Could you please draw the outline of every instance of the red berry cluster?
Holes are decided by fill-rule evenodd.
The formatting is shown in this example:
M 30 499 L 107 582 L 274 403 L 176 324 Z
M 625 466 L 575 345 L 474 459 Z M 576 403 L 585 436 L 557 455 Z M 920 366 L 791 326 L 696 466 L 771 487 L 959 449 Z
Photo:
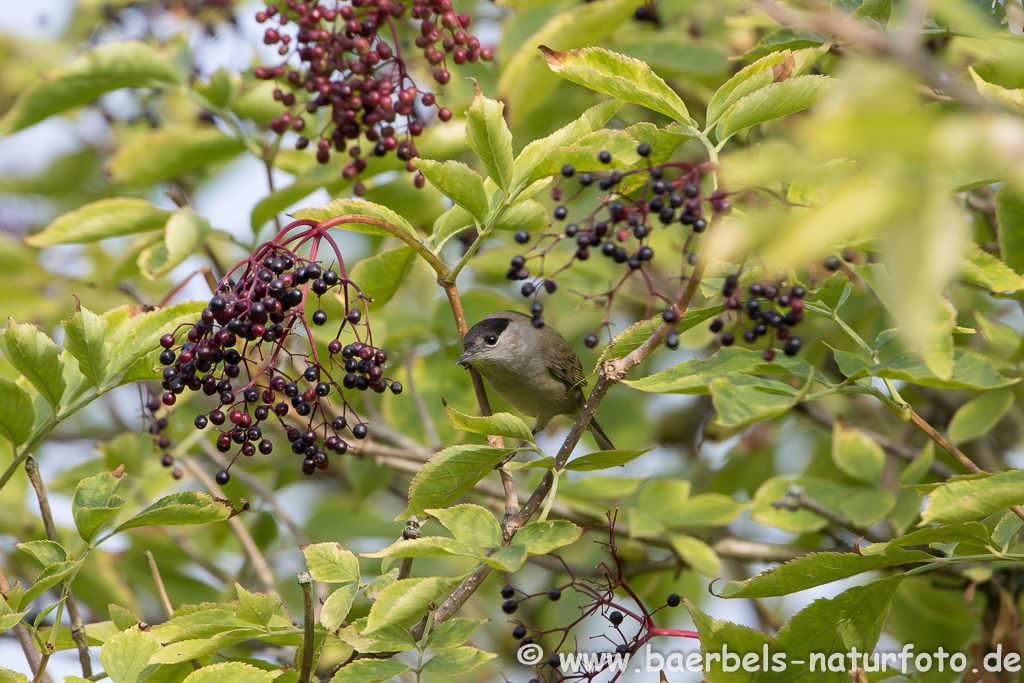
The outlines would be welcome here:
M 347 427 L 355 439 L 365 439 L 367 430 L 345 398 L 344 389 L 402 392 L 402 385 L 383 376 L 388 353 L 374 345 L 365 312 L 368 299 L 346 275 L 340 252 L 324 225 L 313 221 L 295 221 L 227 274 L 197 321 L 161 338 L 160 362 L 164 367 L 162 405 L 173 406 L 185 389 L 219 397 L 219 406 L 195 417 L 195 428 L 204 429 L 210 424 L 220 428 L 216 448 L 225 453 L 237 447 L 236 455 L 271 454 L 275 444 L 263 433 L 269 421 L 283 429 L 295 454 L 302 456 L 302 471 L 307 474 L 329 467 L 328 452 L 344 455 L 350 446 L 343 434 Z M 320 327 L 328 322 L 327 313 L 319 307 L 309 314 L 309 304 L 332 291 L 345 303 L 345 313 L 334 339 L 328 345 L 328 362 L 320 360 L 309 323 Z M 324 239 L 333 247 L 340 270 L 324 269 L 317 259 L 317 250 Z M 289 342 L 304 334 L 309 343 L 298 349 Z M 227 469 L 217 473 L 217 481 L 224 485 L 230 478 Z M 347 331 L 355 340 L 344 346 L 339 337 Z M 296 253 L 309 243 L 309 257 Z
M 765 362 L 774 360 L 776 352 L 773 347 L 776 341 L 782 342 L 782 349 L 786 356 L 795 356 L 802 349 L 802 342 L 800 338 L 792 334 L 791 330 L 803 320 L 805 288 L 799 285 L 786 286 L 783 279 L 776 281 L 755 282 L 748 286 L 749 297 L 744 300 L 740 292 L 739 277 L 735 274 L 728 274 L 723 281 L 722 294 L 726 297 L 724 302 L 725 314 L 711 321 L 710 330 L 718 336 L 719 343 L 723 346 L 732 346 L 738 333 L 746 344 L 755 344 L 760 337 L 768 337 L 768 346 L 761 352 Z M 725 320 L 730 318 L 734 321 L 729 330 L 724 332 Z M 743 323 L 744 313 L 750 324 Z
M 506 276 L 509 280 L 530 280 L 521 286 L 523 297 L 538 297 L 543 289 L 550 293 L 556 290 L 554 278 L 577 262 L 589 259 L 594 251 L 627 268 L 620 280 L 608 291 L 586 297 L 603 300 L 606 316 L 599 327 L 607 326 L 614 295 L 633 277 L 642 278 L 649 293 L 649 310 L 658 299 L 670 305 L 679 297 L 660 292 L 644 267 L 656 256 L 648 241 L 655 225 L 668 226 L 680 225 L 687 231 L 683 248 L 684 266 L 695 264 L 697 253 L 690 249 L 695 236 L 705 231 L 714 216 L 728 212 L 732 206 L 727 193 L 720 188 L 705 197 L 700 184 L 702 169 L 680 162 L 668 162 L 639 169 L 604 172 L 580 172 L 570 163 L 562 167 L 560 181 L 551 191 L 553 201 L 562 202 L 564 193 L 562 183 L 574 178 L 579 187 L 565 202 L 572 201 L 594 184 L 604 193 L 595 209 L 586 215 L 567 223 L 561 233 L 534 235 L 523 229 L 515 233 L 514 239 L 524 245 L 537 237 L 529 252 L 512 257 Z M 544 275 L 545 260 L 552 251 L 564 243 L 574 245 L 574 252 L 566 263 L 550 274 Z M 560 203 L 553 211 L 555 222 L 569 221 L 569 208 Z M 644 158 L 649 157 L 653 148 L 646 141 L 637 145 L 637 153 Z M 609 166 L 613 158 L 609 151 L 600 151 L 597 162 Z M 591 333 L 583 339 L 588 348 L 598 343 L 597 334 Z M 540 302 L 535 300 L 532 308 L 536 324 L 542 310 Z M 530 260 L 536 260 L 539 272 L 534 276 L 529 268 Z
M 318 162 L 328 162 L 332 148 L 339 153 L 347 150 L 352 160 L 342 172 L 347 180 L 356 177 L 366 166 L 364 150 L 352 142 L 363 136 L 373 145 L 371 153 L 378 157 L 394 151 L 412 173 L 415 169 L 410 160 L 417 155 L 413 139 L 422 133 L 425 109 L 437 106 L 434 93 L 420 92 L 410 75 L 400 47 L 411 41 L 401 34 L 408 30 L 407 15 L 418 22 L 419 33 L 413 42 L 433 69 L 433 78 L 443 86 L 450 81 L 447 58 L 458 64 L 493 59 L 492 50 L 482 47 L 478 38 L 467 33 L 471 17 L 455 13 L 450 0 L 413 0 L 411 8 L 400 0 L 351 0 L 351 4 L 286 1 L 283 7 L 269 5 L 255 15 L 258 23 L 275 22 L 278 26 L 265 29 L 264 43 L 278 46 L 278 53 L 287 59 L 294 52 L 300 62 L 297 67 L 288 62 L 275 67 L 256 67 L 256 78 L 278 81 L 284 87 L 273 94 L 287 110 L 271 122 L 271 129 L 280 134 L 291 128 L 300 134 L 296 148 L 307 148 L 312 136 L 316 141 Z M 312 115 L 323 108 L 329 122 L 310 136 L 304 114 Z M 437 117 L 445 122 L 453 115 L 447 108 L 438 108 Z M 293 35 L 284 28 L 294 22 L 299 30 Z
M 517 612 L 520 603 L 537 597 L 558 602 L 566 590 L 571 590 L 585 601 L 579 608 L 579 615 L 566 625 L 546 630 L 529 627 L 518 620 L 510 635 L 519 641 L 518 649 L 536 644 L 543 639 L 549 642 L 542 650 L 553 653 L 536 666 L 536 676 L 530 682 L 592 681 L 598 678 L 611 682 L 618 679 L 623 670 L 615 666 L 612 658 L 601 658 L 595 670 L 562 671 L 560 652 L 567 644 L 575 627 L 594 615 L 602 617 L 609 625 L 609 632 L 593 636 L 593 639 L 604 640 L 610 647 L 608 654 L 624 657 L 635 655 L 650 640 L 658 636 L 698 638 L 697 632 L 655 627 L 654 616 L 663 609 L 678 607 L 681 603 L 680 595 L 671 592 L 657 608 L 648 608 L 624 578 L 615 541 L 614 516 L 609 513 L 609 541 L 602 544 L 610 554 L 611 563 L 603 562 L 598 565 L 601 575 L 599 579 L 578 578 L 563 561 L 570 580 L 564 584 L 538 593 L 525 593 L 508 584 L 501 589 L 502 611 L 510 615 Z

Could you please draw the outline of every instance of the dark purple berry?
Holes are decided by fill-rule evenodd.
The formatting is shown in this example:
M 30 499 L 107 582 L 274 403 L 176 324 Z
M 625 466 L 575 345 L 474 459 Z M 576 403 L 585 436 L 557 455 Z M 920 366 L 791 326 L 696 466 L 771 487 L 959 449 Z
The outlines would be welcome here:
M 548 596 L 549 600 L 553 601 L 557 601 L 561 598 L 562 594 L 560 588 L 554 587 L 548 590 Z
M 525 230 L 519 230 L 514 233 L 514 237 L 515 241 L 519 243 L 524 244 L 528 242 L 530 238 L 530 233 Z
M 230 480 L 230 474 L 225 470 L 221 470 L 216 473 L 215 477 L 216 483 L 222 486 L 227 484 Z
M 666 602 L 669 607 L 675 607 L 679 605 L 681 600 L 679 595 L 675 593 L 671 593 L 667 598 Z
M 367 436 L 368 430 L 366 424 L 360 423 L 353 426 L 352 429 L 353 436 L 358 439 L 363 439 Z
M 646 142 L 642 142 L 638 144 L 636 150 L 638 155 L 642 157 L 646 157 L 650 155 L 652 149 L 650 144 Z
M 584 336 L 583 343 L 589 348 L 593 348 L 597 345 L 598 341 L 597 335 L 593 333 L 590 333 Z
M 518 602 L 513 599 L 509 599 L 502 603 L 501 608 L 504 613 L 508 614 L 512 614 L 516 611 L 518 606 Z
M 598 159 L 601 163 L 606 164 L 610 164 L 612 160 L 612 156 L 610 152 L 606 150 L 601 150 L 598 155 Z
M 512 632 L 513 638 L 520 640 L 526 636 L 527 631 L 525 627 L 520 624 L 515 627 Z
M 802 347 L 802 342 L 797 336 L 789 336 L 785 342 L 783 348 L 785 355 L 790 356 L 794 356 L 798 354 Z
M 624 616 L 620 611 L 614 611 L 609 614 L 608 618 L 611 623 L 616 626 L 620 625 L 623 622 Z

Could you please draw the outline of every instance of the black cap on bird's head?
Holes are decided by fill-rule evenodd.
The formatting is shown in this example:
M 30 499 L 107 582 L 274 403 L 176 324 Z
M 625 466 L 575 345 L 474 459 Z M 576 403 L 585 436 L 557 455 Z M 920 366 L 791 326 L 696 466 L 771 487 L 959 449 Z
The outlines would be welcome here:
M 468 330 L 463 341 L 463 352 L 457 360 L 457 365 L 462 365 L 468 369 L 472 364 L 472 359 L 495 345 L 502 334 L 513 321 L 511 316 L 507 317 L 502 316 L 502 312 L 498 312 L 478 323 Z

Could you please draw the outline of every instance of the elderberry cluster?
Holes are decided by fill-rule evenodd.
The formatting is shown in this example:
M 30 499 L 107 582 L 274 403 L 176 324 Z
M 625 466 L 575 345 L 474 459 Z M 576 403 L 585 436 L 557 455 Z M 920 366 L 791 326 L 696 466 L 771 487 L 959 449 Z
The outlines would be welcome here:
M 659 606 L 650 608 L 642 603 L 624 579 L 615 542 L 614 518 L 609 514 L 609 541 L 601 543 L 609 552 L 611 559 L 598 565 L 601 576 L 595 579 L 578 578 L 563 561 L 570 580 L 561 585 L 536 593 L 526 593 L 506 584 L 501 590 L 501 610 L 508 615 L 516 614 L 522 602 L 539 598 L 554 602 L 560 600 L 567 590 L 583 599 L 578 616 L 566 625 L 545 630 L 528 626 L 517 619 L 510 635 L 518 641 L 518 650 L 546 640 L 543 650 L 550 653 L 548 659 L 535 666 L 536 677 L 529 682 L 556 683 L 566 681 L 616 680 L 622 672 L 611 665 L 614 660 L 594 658 L 600 662 L 594 670 L 562 671 L 560 653 L 567 644 L 577 642 L 572 633 L 576 626 L 595 615 L 606 620 L 608 630 L 591 638 L 606 641 L 608 654 L 623 656 L 633 655 L 652 639 L 659 636 L 697 638 L 696 632 L 661 628 L 655 626 L 654 617 L 661 610 L 679 606 L 682 598 L 676 593 L 670 593 Z M 616 595 L 616 591 L 631 597 L 625 601 Z
M 285 433 L 294 453 L 302 457 L 302 470 L 306 475 L 329 467 L 328 451 L 343 456 L 350 447 L 345 435 L 346 427 L 355 439 L 364 439 L 369 431 L 345 398 L 344 389 L 402 392 L 402 385 L 383 376 L 388 352 L 374 345 L 364 314 L 367 298 L 346 275 L 338 253 L 340 272 L 324 268 L 314 258 L 321 239 L 331 240 L 319 223 L 298 221 L 233 270 L 242 270 L 237 281 L 226 276 L 196 322 L 182 326 L 161 338 L 160 362 L 164 367 L 162 405 L 170 407 L 185 390 L 218 397 L 219 406 L 195 417 L 195 428 L 204 429 L 211 424 L 220 429 L 216 449 L 226 453 L 237 447 L 236 455 L 271 454 L 275 445 L 263 432 L 268 425 L 278 425 Z M 334 339 L 328 345 L 328 362 L 319 359 L 309 325 L 324 326 L 329 315 L 319 306 L 310 314 L 311 303 L 330 293 L 336 293 L 347 307 Z M 295 240 L 314 242 L 309 257 L 304 259 L 286 246 Z M 309 352 L 288 346 L 291 339 L 306 334 Z M 292 228 L 314 226 L 290 240 L 283 239 Z M 218 483 L 228 483 L 230 474 L 225 469 L 217 474 Z M 346 331 L 356 340 L 343 346 L 340 337 Z
M 603 300 L 606 315 L 598 329 L 607 325 L 613 297 L 632 277 L 642 279 L 649 295 L 649 307 L 657 300 L 672 305 L 678 296 L 661 292 L 644 269 L 656 257 L 649 240 L 655 227 L 682 227 L 684 265 L 695 265 L 697 253 L 691 249 L 695 238 L 706 231 L 713 217 L 730 211 L 731 203 L 727 193 L 720 188 L 705 196 L 701 186 L 702 168 L 679 162 L 666 162 L 639 169 L 579 172 L 571 163 L 562 166 L 559 180 L 550 193 L 554 201 L 562 202 L 565 192 L 563 183 L 575 182 L 576 191 L 552 210 L 554 221 L 566 224 L 561 232 L 533 234 L 525 230 L 516 231 L 513 239 L 520 244 L 533 243 L 526 252 L 512 257 L 506 274 L 507 280 L 525 281 L 520 290 L 523 297 L 535 297 L 532 310 L 535 324 L 542 323 L 542 305 L 535 299 L 544 291 L 551 293 L 557 289 L 554 278 L 577 262 L 587 260 L 596 252 L 617 264 L 625 264 L 625 271 L 620 280 L 608 291 L 584 297 Z M 594 185 L 603 193 L 595 209 L 584 215 L 571 219 L 568 204 Z M 566 263 L 547 275 L 544 270 L 547 257 L 564 243 L 574 250 Z M 635 149 L 640 157 L 648 158 L 653 151 L 650 143 L 640 142 Z M 608 167 L 614 156 L 603 149 L 597 156 L 597 163 Z M 585 335 L 584 342 L 590 348 L 598 343 L 597 334 Z M 534 260 L 537 266 L 536 275 L 529 268 Z
M 721 346 L 731 346 L 736 342 L 738 333 L 746 344 L 755 344 L 760 337 L 768 338 L 768 345 L 762 352 L 762 358 L 769 362 L 775 359 L 776 352 L 774 346 L 775 342 L 782 342 L 782 349 L 786 356 L 795 356 L 802 349 L 802 340 L 793 334 L 791 330 L 803 320 L 805 288 L 799 285 L 786 287 L 784 282 L 755 282 L 747 286 L 749 297 L 744 300 L 741 295 L 738 275 L 730 274 L 725 277 L 721 292 L 725 297 L 724 306 L 726 313 L 712 320 L 710 330 L 717 335 Z M 733 323 L 728 331 L 724 331 L 727 319 L 732 319 Z
M 299 64 L 288 61 L 274 67 L 259 66 L 253 71 L 256 78 L 278 81 L 282 86 L 273 95 L 287 110 L 271 122 L 271 129 L 280 134 L 291 128 L 300 135 L 295 147 L 303 150 L 315 138 L 318 162 L 327 163 L 333 150 L 340 153 L 347 150 L 352 160 L 342 171 L 346 179 L 354 178 L 366 167 L 365 151 L 351 142 L 362 136 L 374 146 L 369 152 L 378 157 L 394 151 L 412 173 L 416 170 L 411 161 L 417 154 L 413 139 L 423 132 L 426 110 L 438 106 L 433 92 L 420 92 L 408 71 L 400 49 L 412 41 L 433 68 L 433 80 L 444 86 L 452 77 L 446 66 L 448 57 L 456 64 L 492 60 L 492 50 L 482 47 L 478 38 L 467 33 L 471 17 L 455 13 L 450 0 L 412 0 L 411 7 L 401 0 L 351 0 L 350 4 L 286 0 L 282 8 L 272 4 L 255 14 L 258 23 L 275 22 L 278 26 L 265 29 L 264 43 L 278 46 L 278 54 L 287 59 L 296 54 Z M 326 126 L 309 134 L 307 127 L 321 108 L 329 120 Z M 411 26 L 405 15 L 418 22 L 419 33 L 414 40 L 402 35 Z M 449 109 L 440 107 L 435 115 L 444 122 L 453 116 Z M 294 22 L 299 29 L 292 35 L 285 27 Z M 419 187 L 426 181 L 417 174 L 416 182 Z
M 144 406 L 149 423 L 148 431 L 158 449 L 165 451 L 171 446 L 171 439 L 164 433 L 169 425 L 168 417 L 162 415 L 158 417 L 157 415 L 162 409 L 162 402 L 153 395 L 149 395 L 145 402 Z M 161 459 L 163 467 L 172 467 L 175 461 L 170 453 L 164 452 Z M 174 467 L 171 475 L 176 479 L 183 478 L 183 470 L 179 467 Z

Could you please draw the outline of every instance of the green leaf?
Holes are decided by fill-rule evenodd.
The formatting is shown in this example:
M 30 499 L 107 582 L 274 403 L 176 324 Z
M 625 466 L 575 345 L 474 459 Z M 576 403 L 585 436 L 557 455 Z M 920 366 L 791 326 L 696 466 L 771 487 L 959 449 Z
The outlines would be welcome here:
M 65 334 L 65 349 L 78 360 L 80 370 L 96 388 L 101 387 L 111 347 L 104 341 L 108 324 L 104 318 L 82 307 L 76 297 L 76 311 L 74 315 L 63 322 Z
M 574 471 L 592 471 L 608 469 L 613 467 L 622 466 L 655 448 L 651 447 L 643 450 L 612 450 L 595 452 L 574 459 L 568 462 L 564 469 Z
M 338 629 L 348 616 L 359 588 L 358 582 L 353 582 L 344 585 L 333 591 L 321 607 L 320 622 L 328 631 L 334 631 Z
M 176 178 L 187 172 L 215 163 L 231 159 L 246 149 L 244 143 L 236 137 L 226 135 L 214 126 L 191 124 L 178 124 L 156 129 L 133 140 L 120 148 L 111 160 L 109 166 L 110 180 L 113 184 L 129 188 L 144 188 L 164 180 Z
M 709 385 L 713 379 L 772 373 L 781 373 L 806 379 L 811 373 L 815 373 L 815 381 L 828 385 L 827 379 L 819 374 L 811 364 L 801 358 L 779 355 L 771 362 L 764 361 L 759 351 L 734 346 L 723 348 L 709 358 L 685 361 L 664 371 L 636 380 L 624 380 L 623 383 L 635 389 L 655 393 L 709 394 Z M 770 384 L 763 384 L 784 392 L 795 393 L 792 387 L 781 388 Z
M 886 361 L 857 372 L 850 378 L 855 379 L 871 376 L 904 381 L 929 387 L 947 389 L 996 389 L 1014 384 L 1020 379 L 1005 377 L 999 374 L 994 363 L 989 358 L 977 353 L 959 348 L 954 351 L 954 356 L 951 376 L 947 379 L 938 378 L 924 362 L 919 354 L 908 352 L 902 353 Z
M 350 274 L 350 278 L 359 285 L 365 295 L 371 298 L 368 308 L 372 311 L 378 309 L 390 301 L 412 269 L 415 259 L 415 253 L 411 246 L 401 246 L 364 259 L 358 262 Z
M 968 243 L 965 248 L 965 252 L 957 273 L 960 278 L 983 287 L 993 292 L 1001 292 L 1024 290 L 1024 277 L 1018 274 L 997 257 L 982 250 L 974 243 Z
M 532 199 L 526 199 L 514 203 L 503 212 L 496 225 L 496 229 L 512 231 L 525 230 L 532 233 L 541 231 L 548 227 L 551 222 L 547 209 L 537 201 Z M 472 219 L 465 227 L 472 225 Z
M 371 553 L 363 553 L 362 557 L 375 558 L 404 557 L 422 557 L 452 555 L 465 556 L 477 558 L 483 555 L 487 546 L 471 545 L 456 539 L 438 536 L 429 536 L 416 539 L 400 539 L 389 546 L 379 551 Z
M 861 653 L 871 653 L 874 649 L 887 616 L 892 599 L 903 578 L 895 576 L 845 590 L 834 598 L 817 600 L 800 611 L 781 628 L 770 646 L 769 657 L 783 655 L 790 664 L 785 671 L 785 680 L 806 683 L 826 679 L 822 672 L 832 656 L 847 662 L 854 648 Z M 844 667 L 842 674 L 833 674 L 836 680 L 844 680 L 848 675 Z
M 931 562 L 936 558 L 921 550 L 905 550 L 893 545 L 879 554 L 867 555 L 832 552 L 808 554 L 771 568 L 749 579 L 742 581 L 728 581 L 717 596 L 724 598 L 760 598 L 786 595 L 879 569 L 896 566 Z
M 547 520 L 532 522 L 522 527 L 515 537 L 515 543 L 524 545 L 528 553 L 532 555 L 544 555 L 576 541 L 583 534 L 583 529 L 565 520 Z
M 476 505 L 465 504 L 445 509 L 428 509 L 427 512 L 438 519 L 446 528 L 450 530 L 456 539 L 467 544 L 488 548 L 501 546 L 502 534 L 500 526 L 492 513 L 483 507 Z
M 483 225 L 489 214 L 489 205 L 482 177 L 461 161 L 450 160 L 444 163 L 418 157 L 414 162 L 418 170 L 447 197 L 470 213 Z
M 341 669 L 332 679 L 332 683 L 377 683 L 381 681 L 397 679 L 407 672 L 413 671 L 410 667 L 395 660 L 381 660 L 361 659 L 353 662 Z
M 486 417 L 475 417 L 459 412 L 445 402 L 445 409 L 454 427 L 460 429 L 479 434 L 501 436 L 533 444 L 534 436 L 531 429 L 519 417 L 506 413 L 500 413 Z
M 0 412 L 0 434 L 10 441 L 13 446 L 19 446 L 27 440 L 32 432 L 32 428 L 35 422 L 35 410 L 31 400 L 26 392 L 13 382 L 0 378 L 0 405 L 5 406 Z
M 504 103 L 485 97 L 474 82 L 475 97 L 472 104 L 466 113 L 467 119 L 466 139 L 470 147 L 482 161 L 489 175 L 502 190 L 511 188 L 513 165 L 512 135 L 503 117 Z
M 590 108 L 574 121 L 544 138 L 530 142 L 516 159 L 513 166 L 514 174 L 513 185 L 517 187 L 522 184 L 531 182 L 539 177 L 534 172 L 540 164 L 544 163 L 556 149 L 570 146 L 583 137 L 603 127 L 622 105 L 622 101 L 610 100 Z
M 771 640 L 767 635 L 753 629 L 729 622 L 711 618 L 698 609 L 692 602 L 683 597 L 683 604 L 689 612 L 700 638 L 701 652 L 691 653 L 686 659 L 687 668 L 702 667 L 705 680 L 709 683 L 749 683 L 752 677 L 751 673 L 739 667 L 725 671 L 722 658 L 701 657 L 701 653 L 721 653 L 726 650 L 737 655 L 741 661 L 747 654 L 755 654 L 761 656 Z
M 119 605 L 112 603 L 108 605 L 108 611 L 111 618 L 111 621 L 118 631 L 123 631 L 131 628 L 141 621 L 133 612 Z
M 997 84 L 986 81 L 969 65 L 968 70 L 979 93 L 987 99 L 1012 111 L 1019 113 L 1024 112 L 1024 88 L 1006 88 Z
M 988 433 L 1003 417 L 1014 403 L 1014 393 L 1009 387 L 986 392 L 962 405 L 957 410 L 950 421 L 948 429 L 949 439 L 954 443 L 961 443 L 973 440 Z
M 499 549 L 490 555 L 483 555 L 478 558 L 483 564 L 507 573 L 513 573 L 519 571 L 525 564 L 528 554 L 525 546 L 516 539 L 509 545 Z
M 881 446 L 867 434 L 851 426 L 842 419 L 837 419 L 834 424 L 832 440 L 832 458 L 837 467 L 846 474 L 869 484 L 878 484 L 885 466 L 885 453 Z
M 105 472 L 81 480 L 76 487 L 72 503 L 72 512 L 78 532 L 84 541 L 90 542 L 98 529 L 112 517 L 123 504 L 124 500 L 114 495 L 123 481 L 123 466 L 112 472 Z
M 1013 470 L 993 474 L 981 479 L 949 481 L 938 486 L 929 494 L 927 503 L 922 515 L 922 524 L 933 523 L 945 524 L 972 520 L 1011 506 L 1024 504 L 1024 470 Z
M 70 64 L 45 78 L 40 78 L 20 94 L 16 102 L 0 120 L 0 135 L 5 135 L 37 123 L 53 115 L 91 102 L 104 93 L 127 87 L 152 87 L 159 84 L 177 85 L 185 81 L 185 74 L 181 74 L 164 54 L 147 44 L 135 40 L 103 43 L 77 56 Z
M 455 500 L 493 470 L 513 450 L 475 445 L 457 445 L 445 449 L 436 454 L 416 475 L 410 484 L 408 508 L 397 519 L 405 519 L 414 514 L 418 514 L 427 508 L 440 508 Z
M 63 367 L 56 344 L 33 324 L 16 324 L 12 318 L 8 318 L 8 327 L 0 333 L 0 350 L 12 366 L 26 378 L 51 406 L 55 407 L 59 405 L 66 386 L 63 374 Z
M 876 543 L 860 547 L 860 554 L 866 556 L 878 555 L 892 548 L 899 548 L 924 545 L 962 543 L 987 547 L 992 541 L 991 534 L 986 526 L 979 522 L 968 522 L 956 524 L 948 524 L 937 527 L 922 528 L 900 536 L 888 542 Z
M 322 222 L 341 216 L 366 216 L 386 222 L 415 236 L 417 232 L 406 220 L 394 211 L 381 205 L 362 199 L 349 197 L 334 200 L 328 204 L 319 208 L 301 209 L 293 214 L 293 218 L 300 219 L 313 220 Z M 390 233 L 370 223 L 360 222 L 356 218 L 351 222 L 345 222 L 337 224 L 337 228 L 356 232 L 387 237 Z
M 70 243 L 89 243 L 112 237 L 137 234 L 156 230 L 163 227 L 171 216 L 170 212 L 158 209 L 145 200 L 128 197 L 117 197 L 95 201 L 59 216 L 41 231 L 25 238 L 25 242 L 36 247 L 42 247 Z
M 834 85 L 834 81 L 826 76 L 816 76 L 806 75 L 768 85 L 738 100 L 723 113 L 719 122 L 719 140 L 725 140 L 747 128 L 804 110 L 820 102 Z
M 718 414 L 717 423 L 725 427 L 735 428 L 751 424 L 783 414 L 797 403 L 796 391 L 788 385 L 781 382 L 740 375 L 727 378 L 721 377 L 712 380 L 708 386 L 716 410 Z
M 852 286 L 846 274 L 840 270 L 831 275 L 819 289 L 815 293 L 819 301 L 829 308 L 830 311 L 836 312 L 848 298 L 852 289 Z
M 182 323 L 194 323 L 208 302 L 191 300 L 138 315 L 136 309 L 115 309 L 104 314 L 110 323 L 107 334 L 107 342 L 112 346 L 104 384 L 108 385 L 148 379 L 156 379 L 159 375 L 153 370 L 159 350 L 158 340 L 163 334 L 176 332 Z
M 685 534 L 671 533 L 668 537 L 674 552 L 688 565 L 695 570 L 708 577 L 718 577 L 721 573 L 721 562 L 713 549 L 700 539 Z
M 995 199 L 999 241 L 1002 260 L 1017 273 L 1024 274 L 1024 200 L 1010 184 L 1006 184 L 997 193 Z
M 61 562 L 56 562 L 46 565 L 33 582 L 24 595 L 21 602 L 22 605 L 27 605 L 33 600 L 44 592 L 71 576 L 81 566 L 81 560 L 66 560 Z
M 800 27 L 785 27 L 766 34 L 760 39 L 755 47 L 750 49 L 743 55 L 743 59 L 759 59 L 773 52 L 781 50 L 794 50 L 819 46 L 831 40 L 830 34 L 810 28 Z
M 678 94 L 674 91 L 643 62 L 598 47 L 591 47 L 559 52 L 542 45 L 541 49 L 550 68 L 568 80 L 605 94 L 657 111 L 677 121 L 688 122 L 690 118 L 685 105 Z
M 150 280 L 165 275 L 200 248 L 212 232 L 209 222 L 204 218 L 193 213 L 190 208 L 185 207 L 173 213 L 166 223 L 163 242 L 148 247 L 139 254 L 137 261 L 141 273 Z
M 444 650 L 458 646 L 465 642 L 476 630 L 480 626 L 488 621 L 487 619 L 479 620 L 457 617 L 443 623 L 430 632 L 425 643 L 425 648 L 436 650 Z
M 44 540 L 38 540 L 22 543 L 15 543 L 16 547 L 32 556 L 43 565 L 47 565 L 62 562 L 67 559 L 67 553 L 63 547 L 56 541 Z
M 450 676 L 460 675 L 476 668 L 480 665 L 497 655 L 486 652 L 473 647 L 464 646 L 446 650 L 438 654 L 424 663 L 422 669 L 435 675 Z
M 269 683 L 285 672 L 281 669 L 267 671 L 242 662 L 223 662 L 208 665 L 190 674 L 184 679 L 183 683 Z M 336 675 L 335 680 L 339 680 Z
M 707 111 L 707 123 L 709 127 L 718 121 L 724 112 L 742 98 L 762 88 L 806 73 L 829 47 L 828 45 L 794 51 L 784 50 L 772 53 L 743 68 L 717 90 L 710 100 Z
M 241 620 L 262 626 L 267 627 L 276 610 L 278 603 L 277 596 L 270 594 L 251 592 L 242 587 L 239 583 L 235 582 L 235 588 L 238 595 L 239 605 L 236 615 Z
M 661 314 L 642 320 L 628 327 L 616 335 L 611 342 L 602 352 L 594 369 L 599 369 L 602 363 L 607 359 L 624 357 L 641 346 L 650 338 L 663 322 Z M 723 306 L 712 306 L 704 308 L 689 310 L 684 314 L 676 325 L 676 329 L 680 334 L 717 315 L 723 310 Z
M 364 634 L 372 633 L 392 625 L 399 624 L 409 619 L 420 617 L 430 603 L 440 601 L 441 597 L 460 583 L 462 577 L 430 577 L 422 578 L 404 579 L 396 582 L 381 592 L 371 608 Z
M 158 638 L 152 634 L 134 627 L 114 635 L 104 643 L 99 656 L 100 662 L 112 683 L 140 683 L 150 677 L 157 669 L 159 665 L 148 665 L 149 658 L 161 650 L 161 644 Z
M 114 534 L 128 529 L 147 526 L 203 524 L 224 521 L 243 511 L 233 507 L 230 501 L 194 491 L 185 491 L 165 496 L 117 527 Z
M 7 603 L 0 597 L 0 633 L 5 632 L 19 623 L 30 610 L 25 610 L 17 613 L 13 612 Z
M 305 557 L 308 570 L 315 581 L 331 583 L 358 582 L 359 578 L 359 570 L 358 561 L 352 552 L 343 548 L 340 544 L 332 542 L 326 542 L 300 547 Z

